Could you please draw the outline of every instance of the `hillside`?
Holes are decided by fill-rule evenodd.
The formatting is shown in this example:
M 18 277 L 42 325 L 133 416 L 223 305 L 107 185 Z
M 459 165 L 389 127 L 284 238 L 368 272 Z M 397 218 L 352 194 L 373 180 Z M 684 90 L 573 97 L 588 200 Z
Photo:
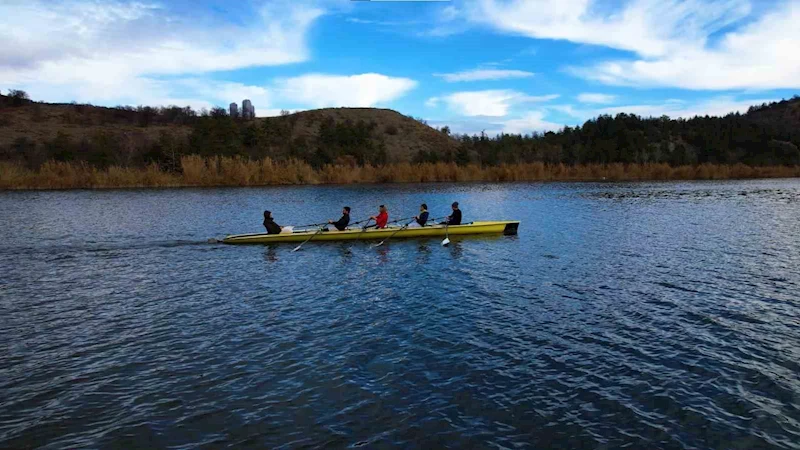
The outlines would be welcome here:
M 793 99 L 769 104 L 764 104 L 751 107 L 746 115 L 751 119 L 765 123 L 778 124 L 800 129 L 800 97 L 795 96 Z
M 800 98 L 751 107 L 747 114 L 730 114 L 723 117 L 698 117 L 691 119 L 644 118 L 634 115 L 599 116 L 578 127 L 543 134 L 486 136 L 453 136 L 392 110 L 368 108 L 328 108 L 248 121 L 230 117 L 220 108 L 199 112 L 186 108 L 117 107 L 111 108 L 73 104 L 48 104 L 29 101 L 24 94 L 16 97 L 0 96 L 0 161 L 13 161 L 35 170 L 46 161 L 83 162 L 102 169 L 109 166 L 142 167 L 156 162 L 165 171 L 180 172 L 182 155 L 239 157 L 252 160 L 267 158 L 277 161 L 299 160 L 318 170 L 326 165 L 357 166 L 412 162 L 474 164 L 493 166 L 501 164 L 536 163 L 573 165 L 623 163 L 684 165 L 741 163 L 752 166 L 800 165 Z
M 250 122 L 223 116 L 220 110 L 208 112 L 209 116 L 184 108 L 140 108 L 122 107 L 112 108 L 75 104 L 53 104 L 25 101 L 13 103 L 9 96 L 0 96 L 0 159 L 24 159 L 35 165 L 49 158 L 72 160 L 76 159 L 99 160 L 126 165 L 148 158 L 168 147 L 182 154 L 213 154 L 276 158 L 299 157 L 305 160 L 319 154 L 324 163 L 332 163 L 341 155 L 335 154 L 328 158 L 320 154 L 332 147 L 361 147 L 363 155 L 357 162 L 409 162 L 420 152 L 454 151 L 458 145 L 457 141 L 421 122 L 392 110 L 369 108 L 331 108 L 305 111 L 278 117 L 258 118 Z M 372 161 L 370 153 L 383 155 Z M 111 152 L 95 147 L 108 146 Z M 104 153 L 98 157 L 90 152 Z

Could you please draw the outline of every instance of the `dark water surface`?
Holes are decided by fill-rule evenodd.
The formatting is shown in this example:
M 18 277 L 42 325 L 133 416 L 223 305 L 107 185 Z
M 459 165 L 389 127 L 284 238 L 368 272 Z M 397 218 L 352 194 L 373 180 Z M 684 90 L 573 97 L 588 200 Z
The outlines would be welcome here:
M 800 180 L 766 181 L 623 184 L 490 184 L 0 193 L 0 448 L 356 447 L 373 448 L 800 448 Z M 405 216 L 424 200 L 439 217 L 453 199 L 462 202 L 466 220 L 522 219 L 519 236 L 460 239 L 443 249 L 439 239 L 400 241 L 375 249 L 367 243 L 311 243 L 295 254 L 290 245 L 234 247 L 207 243 L 207 238 L 259 230 L 263 208 L 273 210 L 279 224 L 306 223 L 336 217 L 341 204 L 349 204 L 360 219 L 385 202 L 394 217 Z

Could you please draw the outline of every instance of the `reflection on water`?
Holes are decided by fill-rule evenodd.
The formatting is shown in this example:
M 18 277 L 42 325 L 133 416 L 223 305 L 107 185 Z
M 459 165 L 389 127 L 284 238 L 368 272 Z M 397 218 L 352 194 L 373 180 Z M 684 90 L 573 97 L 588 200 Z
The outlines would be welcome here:
M 265 249 L 264 256 L 266 261 L 270 263 L 274 263 L 278 261 L 277 250 L 277 244 L 266 244 Z
M 469 184 L 0 193 L 0 225 L 5 232 L 0 259 L 0 448 L 326 447 L 497 448 L 800 448 L 800 273 L 800 182 L 793 180 L 735 182 L 592 184 Z M 339 213 L 342 201 L 353 207 L 354 221 L 373 213 L 378 204 L 387 204 L 395 218 L 413 214 L 420 203 L 427 202 L 434 217 L 447 214 L 451 201 L 460 201 L 466 220 L 520 219 L 519 236 L 453 237 L 446 248 L 441 239 L 391 240 L 376 248 L 373 242 L 311 242 L 293 254 L 294 244 L 238 247 L 207 243 L 208 238 L 261 230 L 261 210 L 270 209 L 285 223 L 313 223 Z

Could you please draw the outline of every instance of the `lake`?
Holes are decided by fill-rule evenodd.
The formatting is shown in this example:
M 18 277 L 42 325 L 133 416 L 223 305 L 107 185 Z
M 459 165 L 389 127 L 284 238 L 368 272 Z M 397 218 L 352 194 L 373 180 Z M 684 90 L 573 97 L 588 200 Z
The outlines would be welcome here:
M 430 448 L 800 448 L 800 179 L 721 182 L 383 185 L 206 189 L 0 192 L 0 448 L 295 448 L 299 447 Z M 386 204 L 393 218 L 410 216 L 426 201 L 434 218 L 448 213 L 451 201 L 459 201 L 466 220 L 522 220 L 518 236 L 461 238 L 442 248 L 440 240 L 393 240 L 375 249 L 368 242 L 310 243 L 294 254 L 292 244 L 229 246 L 207 242 L 231 233 L 261 232 L 262 211 L 269 208 L 280 225 L 311 223 L 338 218 L 342 205 L 352 206 L 354 221 L 376 213 L 378 204 Z

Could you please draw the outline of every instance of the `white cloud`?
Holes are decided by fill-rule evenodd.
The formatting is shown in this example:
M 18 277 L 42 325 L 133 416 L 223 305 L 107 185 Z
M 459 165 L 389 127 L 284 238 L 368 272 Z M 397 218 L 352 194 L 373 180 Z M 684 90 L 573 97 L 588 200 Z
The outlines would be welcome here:
M 181 85 L 162 78 L 166 75 L 198 74 L 249 67 L 289 64 L 308 59 L 305 36 L 312 23 L 323 13 L 321 9 L 301 3 L 292 3 L 284 1 L 269 3 L 254 13 L 248 24 L 235 26 L 224 23 L 209 23 L 198 18 L 177 15 L 163 7 L 136 2 L 115 2 L 101 3 L 85 0 L 71 0 L 56 2 L 11 0 L 0 5 L 0 84 L 28 90 L 36 98 L 53 101 L 70 100 L 101 103 L 116 102 L 149 103 L 170 99 Z
M 213 72 L 259 66 L 284 65 L 308 60 L 306 33 L 324 10 L 305 1 L 282 0 L 266 2 L 241 24 L 211 23 L 198 17 L 185 17 L 159 5 L 125 1 L 100 3 L 88 0 L 67 0 L 51 3 L 40 0 L 26 1 L 11 0 L 0 4 L 0 85 L 27 90 L 34 98 L 49 101 L 73 101 L 106 104 L 188 105 L 198 108 L 229 104 L 247 98 L 253 101 L 258 115 L 275 115 L 284 105 L 302 108 L 333 106 L 372 106 L 394 100 L 416 86 L 416 81 L 373 73 L 348 76 L 311 74 L 252 85 L 217 80 L 206 75 Z
M 446 82 L 461 82 L 470 81 L 491 80 L 514 79 L 533 77 L 535 74 L 531 72 L 516 70 L 488 69 L 474 69 L 460 72 L 440 74 L 434 74 L 435 76 L 443 78 Z
M 426 107 L 433 108 L 438 107 L 439 104 L 441 99 L 438 97 L 432 97 L 427 100 L 426 99 L 425 105 Z
M 632 52 L 635 59 L 614 59 L 588 67 L 570 68 L 573 74 L 607 84 L 646 87 L 673 87 L 700 90 L 800 88 L 800 53 L 796 50 L 800 39 L 800 0 L 783 0 L 772 3 L 761 3 L 754 9 L 752 0 L 630 0 L 613 10 L 604 9 L 608 4 L 599 0 L 475 0 L 465 15 L 473 23 L 483 24 L 501 31 L 541 39 L 557 39 L 578 43 L 599 45 Z
M 429 29 L 418 34 L 422 36 L 435 37 L 445 37 L 463 32 L 469 28 L 469 24 L 464 19 L 465 14 L 463 10 L 451 5 L 449 5 L 438 10 L 434 20 L 434 25 Z
M 508 115 L 510 108 L 515 105 L 530 102 L 544 102 L 552 100 L 558 97 L 558 95 L 531 96 L 512 90 L 485 90 L 483 91 L 472 91 L 458 92 L 437 98 L 429 99 L 429 102 L 433 100 L 445 102 L 450 110 L 459 114 L 466 116 L 479 116 L 500 117 Z
M 723 116 L 734 112 L 744 113 L 751 106 L 767 102 L 775 101 L 777 99 L 761 99 L 739 100 L 726 96 L 722 96 L 697 102 L 667 101 L 660 104 L 631 105 L 603 108 L 596 111 L 601 114 L 631 113 L 646 117 L 658 117 L 666 115 L 672 118 L 691 118 L 697 116 Z
M 482 132 L 489 136 L 494 136 L 502 133 L 513 134 L 530 134 L 534 132 L 538 132 L 555 131 L 564 127 L 560 125 L 543 119 L 547 112 L 535 110 L 533 111 L 528 111 L 516 118 L 502 119 L 481 117 L 469 118 L 460 117 L 447 120 L 430 120 L 429 125 L 437 127 L 448 126 L 453 133 L 473 135 L 478 134 Z
M 630 0 L 618 11 L 604 11 L 598 0 L 561 0 L 557 1 L 537 0 L 476 0 L 469 12 L 469 17 L 472 21 L 486 24 L 500 30 L 540 39 L 555 39 L 606 46 L 635 52 L 642 55 L 655 56 L 667 54 L 679 45 L 703 43 L 708 35 L 745 17 L 751 10 L 749 0 Z
M 258 117 L 279 115 L 281 109 L 305 109 L 327 107 L 369 107 L 383 104 L 400 97 L 416 85 L 415 81 L 404 78 L 397 78 L 379 74 L 364 74 L 348 76 L 324 74 L 309 74 L 291 78 L 275 80 L 263 86 L 196 78 L 181 79 L 173 81 L 195 97 L 212 99 L 225 108 L 231 102 L 241 103 L 243 99 L 251 99 Z
M 511 134 L 529 134 L 535 131 L 541 132 L 546 131 L 555 131 L 564 127 L 556 123 L 544 120 L 545 112 L 541 111 L 530 111 L 520 118 L 507 120 L 503 124 L 503 132 Z
M 790 1 L 781 9 L 770 13 L 737 31 L 726 34 L 715 47 L 689 46 L 678 49 L 660 58 L 629 61 L 621 60 L 609 61 L 584 69 L 573 69 L 573 72 L 587 78 L 614 85 L 655 86 L 668 86 L 699 90 L 758 89 L 791 88 L 800 87 L 800 52 L 796 51 L 800 43 L 800 1 Z
M 548 109 L 560 112 L 576 119 L 581 122 L 606 114 L 611 116 L 621 113 L 634 114 L 644 117 L 660 117 L 666 115 L 673 119 L 682 118 L 689 119 L 696 116 L 723 116 L 734 112 L 745 113 L 751 106 L 775 101 L 778 99 L 756 99 L 738 100 L 729 96 L 719 96 L 713 98 L 691 102 L 673 99 L 657 103 L 643 104 L 635 104 L 598 108 L 576 108 L 571 105 L 552 105 Z
M 392 21 L 378 20 L 364 19 L 353 17 L 351 17 L 346 19 L 347 22 L 365 25 L 374 25 L 387 27 L 410 26 L 415 25 L 421 23 L 418 21 Z
M 542 106 L 534 110 L 527 110 L 516 116 L 506 118 L 481 116 L 467 117 L 455 117 L 448 120 L 429 120 L 432 126 L 449 126 L 454 133 L 467 134 L 478 134 L 482 131 L 491 136 L 501 133 L 518 134 L 528 134 L 534 132 L 556 131 L 567 125 L 582 125 L 586 120 L 593 119 L 600 115 L 615 115 L 619 113 L 635 114 L 645 117 L 659 117 L 666 115 L 674 119 L 679 118 L 689 119 L 696 116 L 723 116 L 734 112 L 745 113 L 750 106 L 776 101 L 779 99 L 759 99 L 739 100 L 725 95 L 700 101 L 692 102 L 672 99 L 657 103 L 645 104 L 633 104 L 620 106 L 596 108 L 577 108 L 572 105 L 556 105 Z M 572 120 L 555 121 L 551 118 L 554 112 L 559 112 L 572 118 Z
M 577 96 L 578 101 L 582 103 L 605 104 L 612 103 L 616 100 L 616 96 L 612 95 L 595 93 L 582 93 Z
M 391 77 L 375 73 L 346 76 L 321 74 L 311 74 L 280 80 L 277 84 L 277 88 L 285 100 L 315 107 L 346 106 L 359 107 L 370 107 L 387 103 L 404 95 L 417 85 L 416 81 L 406 78 Z

